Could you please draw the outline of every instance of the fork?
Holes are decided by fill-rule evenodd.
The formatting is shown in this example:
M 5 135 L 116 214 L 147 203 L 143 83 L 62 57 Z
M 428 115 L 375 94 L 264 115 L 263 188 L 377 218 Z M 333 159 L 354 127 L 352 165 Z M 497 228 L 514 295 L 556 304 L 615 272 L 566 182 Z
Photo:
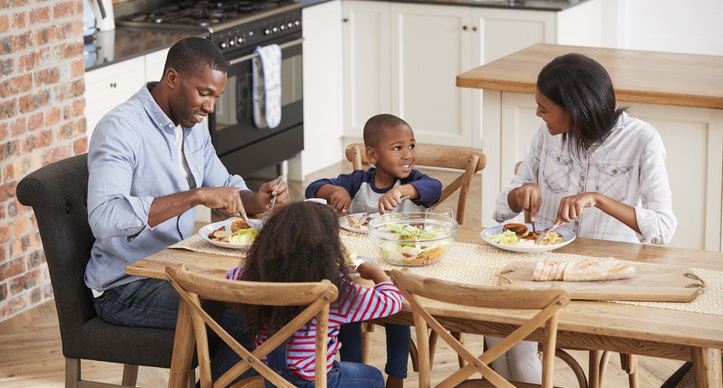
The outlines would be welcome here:
M 272 198 L 271 205 L 270 207 L 262 219 L 262 223 L 266 221 L 270 215 L 275 205 L 276 200 L 278 195 L 274 195 Z M 282 174 L 277 178 L 276 183 L 274 187 L 274 189 L 278 188 L 278 187 L 281 183 L 285 181 L 286 177 Z
M 558 223 L 554 223 L 551 228 L 546 231 L 542 232 L 534 244 L 539 245 L 547 233 L 548 233 L 561 226 L 565 224 L 565 222 L 556 222 Z

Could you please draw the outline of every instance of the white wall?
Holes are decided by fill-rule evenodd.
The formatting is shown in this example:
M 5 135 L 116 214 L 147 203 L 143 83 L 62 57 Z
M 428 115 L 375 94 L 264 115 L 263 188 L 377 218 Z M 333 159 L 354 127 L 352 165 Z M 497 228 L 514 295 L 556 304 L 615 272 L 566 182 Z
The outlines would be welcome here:
M 723 0 L 604 0 L 604 46 L 628 49 L 712 55 L 723 55 Z

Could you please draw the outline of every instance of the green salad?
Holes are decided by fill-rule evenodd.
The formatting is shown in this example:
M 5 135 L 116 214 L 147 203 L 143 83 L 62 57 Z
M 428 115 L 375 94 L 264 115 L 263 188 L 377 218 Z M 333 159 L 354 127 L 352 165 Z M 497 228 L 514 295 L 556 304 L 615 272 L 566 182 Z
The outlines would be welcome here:
M 228 241 L 233 244 L 251 244 L 259 233 L 258 229 L 252 228 L 248 228 L 244 229 L 241 229 L 234 232 L 228 237 Z
M 378 242 L 378 246 L 384 259 L 393 264 L 411 266 L 417 266 L 430 264 L 435 262 L 441 258 L 441 257 L 451 245 L 452 240 L 439 240 L 449 236 L 449 232 L 445 230 L 441 230 L 432 231 L 419 228 L 411 225 L 389 224 L 389 231 L 383 234 L 383 238 L 388 239 L 395 239 L 400 241 L 386 241 Z M 435 241 L 418 241 L 420 240 L 437 240 Z

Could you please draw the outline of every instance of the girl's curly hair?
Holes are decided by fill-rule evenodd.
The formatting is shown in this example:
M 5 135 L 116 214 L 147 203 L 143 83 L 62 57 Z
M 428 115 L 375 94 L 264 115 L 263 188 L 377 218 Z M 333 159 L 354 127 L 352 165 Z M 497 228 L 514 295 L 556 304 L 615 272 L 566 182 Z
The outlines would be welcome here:
M 337 286 L 339 293 L 339 300 L 343 300 L 348 292 L 354 293 L 354 288 L 342 286 L 346 281 L 351 282 L 349 276 L 351 269 L 346 265 L 341 242 L 339 236 L 339 227 L 336 215 L 331 206 L 312 202 L 298 202 L 279 208 L 268 219 L 254 241 L 246 257 L 244 270 L 240 278 L 242 280 L 272 282 L 316 282 L 326 279 Z M 273 333 L 294 318 L 298 312 L 298 307 L 283 307 L 252 305 L 246 305 L 241 307 L 245 314 L 247 326 L 253 336 L 263 328 Z

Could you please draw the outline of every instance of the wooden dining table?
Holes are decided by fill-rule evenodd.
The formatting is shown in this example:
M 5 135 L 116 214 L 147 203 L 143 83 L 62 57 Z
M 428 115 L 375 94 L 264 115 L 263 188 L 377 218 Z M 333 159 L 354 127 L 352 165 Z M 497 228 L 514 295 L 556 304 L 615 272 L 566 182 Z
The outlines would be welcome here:
M 600 350 L 688 361 L 693 361 L 697 387 L 723 387 L 723 372 L 721 354 L 723 347 L 723 315 L 694 312 L 607 301 L 573 300 L 559 315 L 557 346 L 561 348 L 596 351 L 599 357 Z M 633 262 L 679 265 L 723 273 L 723 253 L 644 244 L 626 243 L 578 238 L 566 246 L 559 248 L 554 252 L 596 257 L 612 257 Z M 166 266 L 186 266 L 190 271 L 223 276 L 229 268 L 240 263 L 242 258 L 168 248 L 126 267 L 127 274 L 152 278 L 165 279 Z M 525 312 L 515 313 L 505 310 L 481 309 L 455 309 L 445 305 L 431 303 L 429 309 L 447 329 L 466 333 L 505 336 L 526 319 Z M 193 354 L 175 354 L 168 386 L 181 386 L 186 384 Z M 480 236 L 481 227 L 460 225 L 455 242 L 487 245 Z M 193 338 L 190 321 L 183 325 L 179 319 L 175 340 L 192 344 Z M 391 322 L 412 325 L 413 320 L 407 305 L 400 313 L 388 318 Z M 594 376 L 592 370 L 598 370 L 595 360 L 591 357 L 590 387 L 599 385 L 599 376 Z M 541 330 L 528 338 L 534 341 L 543 339 Z

